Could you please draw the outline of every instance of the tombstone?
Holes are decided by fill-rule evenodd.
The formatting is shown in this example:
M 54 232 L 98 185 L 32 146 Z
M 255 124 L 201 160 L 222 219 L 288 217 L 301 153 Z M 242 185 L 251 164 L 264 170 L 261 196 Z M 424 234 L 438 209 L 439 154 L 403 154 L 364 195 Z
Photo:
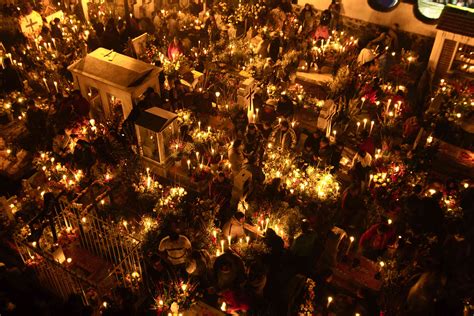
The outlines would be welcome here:
M 169 160 L 171 153 L 169 146 L 170 141 L 178 132 L 178 124 L 176 118 L 178 117 L 176 114 L 157 107 L 153 107 L 140 113 L 135 121 L 135 125 L 139 147 L 140 147 L 140 155 L 148 162 L 160 165 L 165 165 Z
M 256 87 L 254 78 L 250 77 L 241 82 L 240 86 L 237 92 L 237 102 L 240 107 L 247 110 L 247 115 L 249 119 L 249 122 L 255 122 L 255 111 L 253 101 L 254 96 L 256 92 Z
M 145 33 L 141 35 L 132 39 L 132 45 L 135 56 L 137 56 L 137 58 L 145 54 L 146 52 L 148 37 L 148 33 Z
M 327 100 L 326 100 L 322 108 L 318 117 L 317 123 L 317 127 L 318 129 L 326 131 L 326 134 L 330 133 L 330 130 L 333 116 L 335 115 L 337 109 L 337 105 L 335 104 L 333 100 L 329 99 Z
M 46 17 L 46 20 L 47 22 L 49 26 L 51 22 L 52 21 L 56 18 L 58 18 L 62 21 L 64 18 L 64 11 L 63 13 L 62 9 L 51 14 Z
M 75 87 L 80 89 L 82 96 L 90 102 L 91 106 L 91 117 L 97 120 L 104 120 L 110 118 L 113 113 L 117 110 L 121 110 L 124 118 L 127 118 L 131 111 L 134 103 L 136 103 L 148 88 L 153 88 L 156 92 L 160 92 L 158 77 L 161 70 L 154 66 L 144 62 L 112 51 L 104 48 L 99 48 L 69 66 L 68 70 L 73 74 Z
M 25 16 L 21 17 L 19 21 L 21 30 L 23 34 L 27 37 L 31 39 L 36 39 L 36 38 L 41 32 L 43 25 L 43 21 L 41 16 L 38 12 L 34 11 L 33 10 L 30 14 Z
M 239 201 L 244 200 L 247 195 L 251 192 L 252 188 L 252 175 L 250 171 L 246 170 L 240 170 L 238 174 L 234 175 L 233 184 L 232 196 L 231 201 L 231 205 L 237 205 Z

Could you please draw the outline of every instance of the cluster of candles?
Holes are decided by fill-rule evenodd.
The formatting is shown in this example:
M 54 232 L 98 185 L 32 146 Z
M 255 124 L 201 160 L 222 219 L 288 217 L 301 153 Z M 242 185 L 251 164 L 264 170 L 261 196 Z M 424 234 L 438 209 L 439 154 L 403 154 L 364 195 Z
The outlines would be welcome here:
M 364 130 L 367 128 L 368 124 L 368 119 L 366 118 L 365 117 L 362 121 L 362 125 L 360 121 L 357 121 L 356 124 L 356 136 L 359 132 L 360 127 L 361 129 L 361 124 L 362 126 L 362 130 Z M 370 135 L 371 135 L 374 127 L 375 126 L 375 122 L 376 121 L 372 120 L 370 121 L 369 134 Z M 362 98 L 364 102 L 364 100 L 366 98 Z
M 236 241 L 234 241 L 230 235 L 225 239 L 220 239 L 219 243 L 220 247 L 219 249 L 219 246 L 216 250 L 216 257 L 218 257 L 225 252 L 226 246 L 227 244 L 227 249 L 230 249 L 232 245 L 232 242 L 237 242 L 241 245 L 245 245 L 243 244 L 249 245 L 250 243 L 250 237 L 248 236 L 245 237 L 245 244 L 244 242 L 244 238 L 240 238 Z M 217 241 L 217 230 L 213 230 L 213 236 L 216 241 Z

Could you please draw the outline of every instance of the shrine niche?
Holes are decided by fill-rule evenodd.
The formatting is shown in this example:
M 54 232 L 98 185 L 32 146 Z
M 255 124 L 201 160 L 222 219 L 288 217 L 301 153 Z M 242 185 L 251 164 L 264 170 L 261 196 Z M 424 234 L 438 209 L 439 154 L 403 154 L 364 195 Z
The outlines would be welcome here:
M 147 88 L 152 88 L 159 93 L 159 87 L 158 76 L 161 70 L 154 66 L 127 56 L 112 51 L 104 48 L 99 48 L 76 62 L 69 66 L 68 70 L 73 74 L 75 87 L 80 89 L 82 96 L 91 102 L 91 117 L 98 120 L 103 120 L 111 117 L 111 114 L 121 111 L 124 118 L 127 118 L 131 111 L 133 106 L 141 96 L 145 92 Z
M 145 161 L 160 165 L 164 165 L 168 162 L 171 153 L 169 146 L 169 142 L 178 133 L 177 115 L 173 113 L 157 107 L 153 107 L 140 113 L 135 121 L 135 125 L 140 152 L 141 156 L 145 158 Z
M 448 76 L 456 76 L 468 78 L 472 78 L 474 71 L 474 63 L 471 57 L 474 51 L 474 11 L 467 10 L 452 6 L 445 6 L 438 23 L 436 36 L 431 53 L 428 66 L 434 77 L 439 79 Z

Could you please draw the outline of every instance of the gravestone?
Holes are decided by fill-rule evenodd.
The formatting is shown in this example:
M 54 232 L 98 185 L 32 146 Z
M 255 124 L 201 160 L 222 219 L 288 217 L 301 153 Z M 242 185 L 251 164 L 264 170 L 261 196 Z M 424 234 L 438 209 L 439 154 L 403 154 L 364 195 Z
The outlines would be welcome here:
M 329 99 L 330 100 L 326 100 L 322 108 L 318 117 L 317 124 L 317 128 L 321 130 L 325 130 L 326 131 L 331 128 L 331 123 L 337 109 L 337 105 L 335 104 L 333 100 Z

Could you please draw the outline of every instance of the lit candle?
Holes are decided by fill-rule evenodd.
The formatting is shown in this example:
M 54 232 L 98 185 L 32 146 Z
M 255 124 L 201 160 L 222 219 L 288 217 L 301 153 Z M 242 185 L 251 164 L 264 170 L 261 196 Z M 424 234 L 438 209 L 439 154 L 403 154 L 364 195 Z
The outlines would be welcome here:
M 229 248 L 231 245 L 232 239 L 230 235 L 228 236 L 227 237 Z
M 328 303 L 327 302 L 327 307 L 328 309 L 331 303 L 332 303 L 333 299 L 330 295 L 327 299 Z
M 221 247 L 221 252 L 224 253 L 224 247 L 225 241 L 223 240 L 220 241 Z
M 49 86 L 48 86 L 46 78 L 43 78 L 43 81 L 48 92 L 49 94 L 50 91 Z
M 59 93 L 58 87 L 58 83 L 55 81 L 53 82 L 55 87 L 56 93 Z
M 358 122 L 357 122 L 356 126 L 357 124 L 356 135 L 358 132 L 359 128 L 361 124 L 362 123 Z
M 251 237 L 247 236 L 245 237 L 247 245 L 249 244 L 250 238 Z
M 371 123 L 369 134 L 370 135 L 371 135 L 375 122 L 372 120 Z
M 191 160 L 188 159 L 187 162 L 188 169 L 190 170 L 191 168 L 190 169 Z
M 363 97 L 360 99 L 362 100 L 361 107 L 362 108 L 366 99 L 367 98 Z
M 347 255 L 349 254 L 353 241 L 354 243 L 355 238 L 352 236 L 350 236 L 349 241 L 350 239 L 350 243 L 347 249 L 346 254 Z
M 201 129 L 201 121 L 198 121 L 198 126 L 200 132 Z
M 208 133 L 212 132 L 211 131 L 211 127 L 209 125 L 207 129 Z
M 368 120 L 365 118 L 363 120 L 364 125 L 363 123 L 363 128 L 365 131 L 366 125 Z

